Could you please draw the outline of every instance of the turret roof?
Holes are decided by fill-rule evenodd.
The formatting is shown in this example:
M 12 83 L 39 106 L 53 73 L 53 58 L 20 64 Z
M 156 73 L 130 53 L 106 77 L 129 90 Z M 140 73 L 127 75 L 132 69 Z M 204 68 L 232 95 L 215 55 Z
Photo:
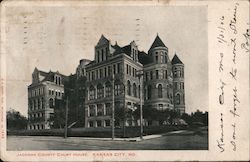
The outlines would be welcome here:
M 180 60 L 176 54 L 175 54 L 171 62 L 173 64 L 183 64 L 181 60 Z
M 156 47 L 167 47 L 165 45 L 158 35 L 158 33 L 155 39 L 150 48 L 151 49 L 155 48 Z

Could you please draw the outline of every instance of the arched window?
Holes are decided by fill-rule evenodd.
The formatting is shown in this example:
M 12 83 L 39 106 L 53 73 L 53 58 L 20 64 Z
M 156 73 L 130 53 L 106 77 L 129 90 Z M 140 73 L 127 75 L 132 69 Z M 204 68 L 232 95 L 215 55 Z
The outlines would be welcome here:
M 175 102 L 178 106 L 180 103 L 180 94 L 176 94 L 176 102 Z
M 111 85 L 112 86 L 110 82 L 106 82 L 105 85 L 105 94 L 106 96 L 104 97 L 110 97 L 112 93 L 111 92 L 111 87 L 112 89 Z
M 158 97 L 161 98 L 163 97 L 162 90 L 162 85 L 160 83 L 158 86 Z
M 129 80 L 127 82 L 127 94 L 130 95 L 131 95 L 131 84 Z
M 148 99 L 151 99 L 151 94 L 152 92 L 151 85 L 148 85 Z
M 50 108 L 53 108 L 54 106 L 54 102 L 52 98 L 49 99 L 49 104 Z
M 91 100 L 95 99 L 96 90 L 94 86 L 91 85 L 90 87 L 89 94 L 89 99 Z
M 137 88 L 135 82 L 133 85 L 133 96 L 136 97 L 137 97 Z
M 104 97 L 104 89 L 103 85 L 99 84 L 97 86 L 97 98 L 99 99 Z

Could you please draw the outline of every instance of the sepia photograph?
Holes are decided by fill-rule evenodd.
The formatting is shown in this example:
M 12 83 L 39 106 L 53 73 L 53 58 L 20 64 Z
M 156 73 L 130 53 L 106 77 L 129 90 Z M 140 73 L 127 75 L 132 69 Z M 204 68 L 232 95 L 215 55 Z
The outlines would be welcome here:
M 4 161 L 190 161 L 221 161 L 248 160 L 250 144 L 249 123 L 249 50 L 250 45 L 249 12 L 249 1 L 187 1 L 183 0 L 171 1 L 160 0 L 126 1 L 69 1 L 65 0 L 47 1 L 13 1 L 1 1 L 1 11 L 0 122 L 0 158 Z
M 179 7 L 151 7 L 141 6 L 137 7 L 125 6 L 90 6 L 73 8 L 49 7 L 22 8 L 14 7 L 8 10 L 9 36 L 14 35 L 18 48 L 12 49 L 7 64 L 7 134 L 7 150 L 125 150 L 208 150 L 208 98 L 207 21 L 207 8 L 183 6 Z M 17 51 L 21 53 L 22 57 L 15 57 Z

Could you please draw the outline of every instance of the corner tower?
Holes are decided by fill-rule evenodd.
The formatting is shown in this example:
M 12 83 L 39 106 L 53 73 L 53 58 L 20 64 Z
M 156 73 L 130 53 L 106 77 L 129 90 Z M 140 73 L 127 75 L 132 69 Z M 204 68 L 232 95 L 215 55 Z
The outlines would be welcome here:
M 185 113 L 185 98 L 184 81 L 184 65 L 181 60 L 180 60 L 176 54 L 175 54 L 171 62 L 172 64 L 173 79 L 173 83 L 174 103 L 174 109 L 178 111 L 182 114 L 183 113 Z
M 159 36 L 157 35 L 150 48 L 148 52 L 148 57 L 151 59 L 150 63 L 144 65 L 145 83 L 145 105 L 159 110 L 172 109 L 174 108 L 173 103 L 173 99 L 172 80 L 173 82 L 172 75 L 172 65 L 168 55 L 168 48 L 163 42 Z M 160 120 L 159 123 L 154 123 L 157 125 L 162 124 Z

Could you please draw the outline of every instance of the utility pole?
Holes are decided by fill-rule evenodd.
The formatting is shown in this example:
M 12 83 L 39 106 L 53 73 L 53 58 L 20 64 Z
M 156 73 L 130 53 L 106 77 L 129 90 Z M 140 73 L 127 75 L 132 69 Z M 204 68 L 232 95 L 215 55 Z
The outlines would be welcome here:
M 136 73 L 136 74 L 139 78 L 140 86 L 141 87 L 140 90 L 140 139 L 143 139 L 143 116 L 142 101 L 142 96 L 143 82 L 143 72 L 142 70 L 138 70 Z
M 65 115 L 65 127 L 64 134 L 64 138 L 67 138 L 68 128 L 67 128 L 68 126 L 67 122 L 68 124 L 68 97 L 67 95 L 66 101 L 65 112 L 66 110 Z
M 114 140 L 115 136 L 115 121 L 114 117 L 115 109 L 115 93 L 114 95 L 115 91 L 115 83 L 114 79 L 115 81 L 114 77 L 114 73 L 112 76 L 112 140 Z

